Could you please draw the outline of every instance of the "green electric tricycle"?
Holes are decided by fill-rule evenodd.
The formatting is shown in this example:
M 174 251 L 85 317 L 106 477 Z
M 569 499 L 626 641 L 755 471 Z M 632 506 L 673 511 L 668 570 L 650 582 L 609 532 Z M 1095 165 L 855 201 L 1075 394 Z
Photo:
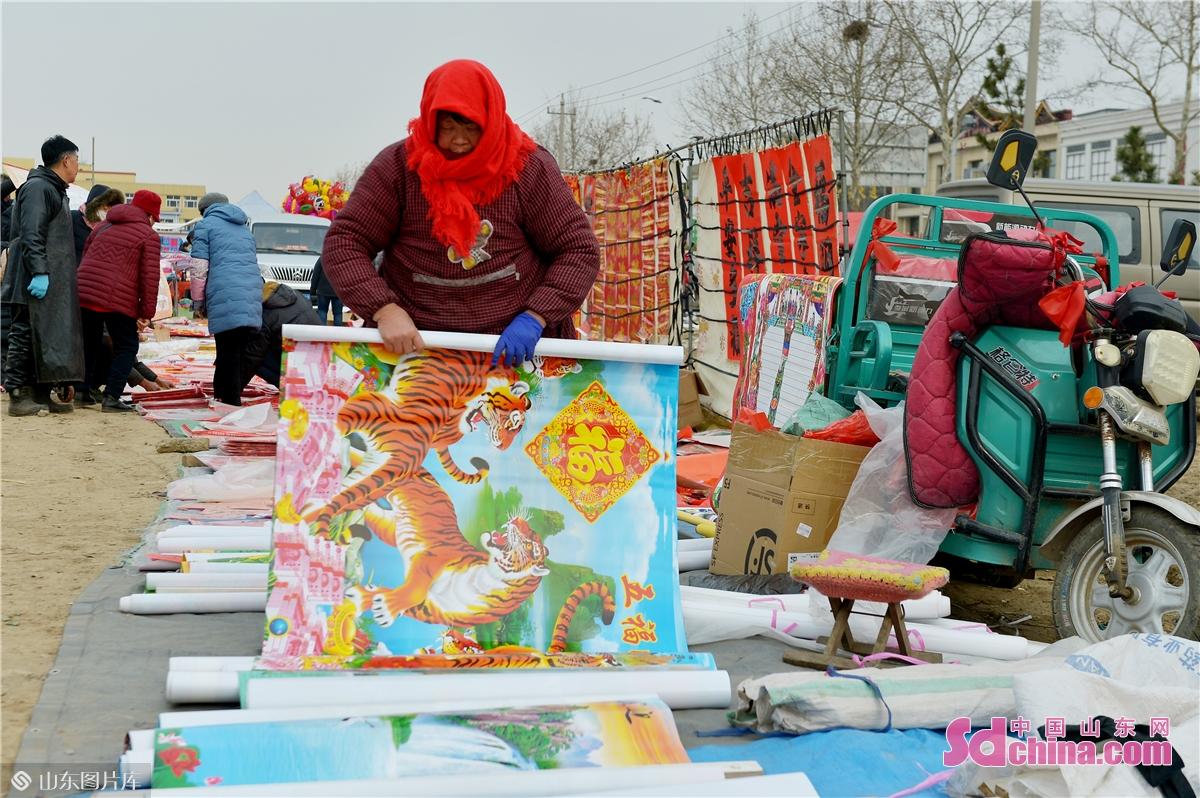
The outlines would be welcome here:
M 957 436 L 980 471 L 980 493 L 974 514 L 959 514 L 939 553 L 970 571 L 986 571 L 991 583 L 1014 586 L 1037 569 L 1055 569 L 1052 616 L 1059 635 L 1098 640 L 1133 631 L 1175 634 L 1195 639 L 1200 631 L 1200 510 L 1163 493 L 1190 468 L 1196 445 L 1196 379 L 1200 364 L 1195 335 L 1181 306 L 1149 286 L 1130 290 L 1113 300 L 1110 290 L 1120 284 L 1118 249 L 1115 233 L 1100 219 L 1082 212 L 908 194 L 884 196 L 867 209 L 847 265 L 828 349 L 827 395 L 850 408 L 860 391 L 886 407 L 905 399 L 908 377 L 928 321 L 953 284 L 944 267 L 958 259 L 962 243 L 971 233 L 1044 225 L 1096 244 L 1097 251 L 1066 258 L 1067 281 L 1091 279 L 1094 287 L 1087 297 L 1084 344 L 1064 347 L 1057 330 L 988 326 L 972 340 L 958 333 L 949 341 L 960 353 L 957 374 Z M 1032 135 L 1009 130 L 998 145 L 988 180 L 1017 192 L 1033 154 Z M 1195 226 L 1181 221 L 1172 232 L 1161 263 L 1168 274 L 1186 270 L 1196 236 Z M 876 222 L 901 205 L 920 210 L 927 218 L 918 237 L 897 235 Z M 903 276 L 882 273 L 877 259 L 882 244 L 909 266 Z

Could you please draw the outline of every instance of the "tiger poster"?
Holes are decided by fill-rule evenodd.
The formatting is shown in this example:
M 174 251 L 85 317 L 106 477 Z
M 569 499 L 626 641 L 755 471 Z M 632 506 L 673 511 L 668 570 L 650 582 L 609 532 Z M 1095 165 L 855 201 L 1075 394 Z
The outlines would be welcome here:
M 270 576 L 263 658 L 342 657 L 350 661 L 391 655 L 466 654 L 686 652 L 677 581 L 674 446 L 676 431 L 679 347 L 544 340 L 532 360 L 515 367 L 491 364 L 496 337 L 426 332 L 427 349 L 400 358 L 381 347 L 376 330 L 290 326 L 285 331 Z

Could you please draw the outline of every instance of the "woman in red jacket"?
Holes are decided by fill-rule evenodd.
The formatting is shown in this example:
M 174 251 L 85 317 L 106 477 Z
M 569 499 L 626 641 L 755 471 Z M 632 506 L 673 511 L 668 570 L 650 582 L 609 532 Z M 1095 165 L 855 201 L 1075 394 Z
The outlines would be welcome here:
M 426 80 L 418 117 L 410 122 L 408 137 L 383 149 L 367 167 L 325 238 L 322 260 L 325 273 L 340 298 L 357 314 L 377 325 L 386 348 L 402 354 L 423 348 L 419 329 L 500 335 L 494 358 L 518 364 L 529 358 L 540 337 L 575 338 L 572 317 L 592 288 L 600 265 L 599 246 L 587 217 L 575 201 L 552 155 L 534 141 L 507 116 L 504 93 L 492 73 L 479 62 L 457 59 L 437 68 Z M 371 261 L 382 250 L 383 260 L 378 272 Z
M 150 191 L 138 190 L 129 204 L 112 207 L 103 223 L 96 227 L 88 238 L 78 273 L 78 286 L 84 334 L 87 391 L 105 383 L 101 412 L 130 412 L 135 408 L 120 398 L 127 377 L 136 360 L 139 344 L 138 334 L 139 322 L 146 323 L 155 314 L 160 276 L 160 241 L 152 226 L 159 218 L 162 197 Z M 113 350 L 109 375 L 96 374 L 105 326 L 112 341 Z

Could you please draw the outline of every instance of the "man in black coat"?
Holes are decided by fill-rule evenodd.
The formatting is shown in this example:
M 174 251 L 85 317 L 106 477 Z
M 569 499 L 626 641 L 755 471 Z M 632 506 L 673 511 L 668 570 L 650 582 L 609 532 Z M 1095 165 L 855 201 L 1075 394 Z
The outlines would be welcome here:
M 7 249 L 10 236 L 11 212 L 14 203 L 12 196 L 15 192 L 15 185 L 8 175 L 4 174 L 0 179 L 0 247 Z
M 328 320 L 328 314 L 331 307 L 333 315 L 333 326 L 342 326 L 343 305 L 325 274 L 321 257 L 318 257 L 314 267 L 310 287 L 310 298 L 315 307 L 322 324 L 326 324 Z
M 243 350 L 241 361 L 241 374 L 244 380 L 242 388 L 257 374 L 278 388 L 281 377 L 282 343 L 282 327 L 286 324 L 321 325 L 323 321 L 309 303 L 288 285 L 272 282 L 265 282 L 262 292 L 262 325 Z
M 9 416 L 35 415 L 43 411 L 70 412 L 71 404 L 55 402 L 50 398 L 51 388 L 81 382 L 84 378 L 82 335 L 76 277 L 74 239 L 66 191 L 79 172 L 78 147 L 59 134 L 46 140 L 41 149 L 43 165 L 33 169 L 17 193 L 11 219 L 13 229 L 8 262 L 0 292 L 0 299 L 12 305 L 12 321 L 7 343 L 4 383 L 11 396 Z

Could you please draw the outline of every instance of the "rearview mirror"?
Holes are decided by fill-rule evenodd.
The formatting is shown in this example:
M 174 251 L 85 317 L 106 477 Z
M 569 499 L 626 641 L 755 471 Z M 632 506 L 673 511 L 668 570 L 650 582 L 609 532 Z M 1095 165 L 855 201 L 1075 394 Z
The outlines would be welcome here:
M 1196 242 L 1197 230 L 1193 222 L 1183 219 L 1177 219 L 1174 223 L 1164 246 L 1160 263 L 1161 269 L 1169 275 L 1182 275 L 1187 269 Z
M 1010 129 L 1003 132 L 996 146 L 986 177 L 990 184 L 1004 189 L 1015 190 L 1021 186 L 1031 167 L 1037 146 L 1037 140 L 1035 136 L 1023 130 L 1017 129 Z

